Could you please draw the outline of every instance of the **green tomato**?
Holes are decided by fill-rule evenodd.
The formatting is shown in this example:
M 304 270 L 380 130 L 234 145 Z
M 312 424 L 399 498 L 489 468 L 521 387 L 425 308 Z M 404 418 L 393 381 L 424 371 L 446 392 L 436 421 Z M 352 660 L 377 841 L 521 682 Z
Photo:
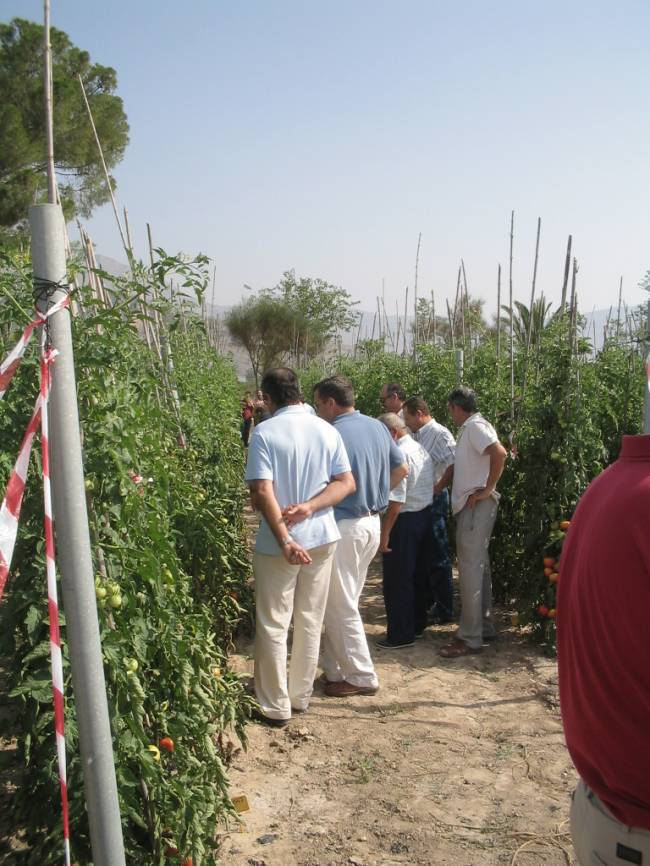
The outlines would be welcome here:
M 110 596 L 109 603 L 112 609 L 119 609 L 122 605 L 122 596 L 118 594 Z
M 172 571 L 168 568 L 164 568 L 162 574 L 166 581 L 173 581 L 173 575 Z
M 550 456 L 551 460 L 558 462 L 561 461 L 562 457 L 560 453 L 556 451 L 553 451 Z
M 97 586 L 96 589 L 96 597 L 99 599 L 105 599 L 108 593 L 107 592 L 106 588 L 105 588 L 101 586 Z
M 94 490 L 95 484 L 94 486 L 94 481 L 90 478 L 86 478 L 84 482 L 86 491 L 90 491 Z
M 133 658 L 126 660 L 125 664 L 128 671 L 133 673 L 137 672 L 138 668 L 139 668 L 139 664 L 137 660 Z

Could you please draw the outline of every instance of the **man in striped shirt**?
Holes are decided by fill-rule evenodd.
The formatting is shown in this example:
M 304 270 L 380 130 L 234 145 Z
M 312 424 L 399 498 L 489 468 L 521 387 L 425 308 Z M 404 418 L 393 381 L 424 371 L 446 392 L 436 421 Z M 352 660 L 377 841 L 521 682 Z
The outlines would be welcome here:
M 433 497 L 434 475 L 433 463 L 427 451 L 411 437 L 402 419 L 394 413 L 386 413 L 378 419 L 385 424 L 394 440 L 401 449 L 408 467 L 408 476 L 390 493 L 388 509 L 383 517 L 379 549 L 383 555 L 383 589 L 387 620 L 386 636 L 377 640 L 377 647 L 388 649 L 395 649 L 412 646 L 416 637 L 421 637 L 426 625 L 428 579 L 432 553 L 431 508 Z
M 432 509 L 433 554 L 430 573 L 431 611 L 435 621 L 441 624 L 451 621 L 453 617 L 453 598 L 452 565 L 447 528 L 447 520 L 449 512 L 449 496 L 447 488 L 453 476 L 453 468 L 455 456 L 455 440 L 450 431 L 432 418 L 428 405 L 424 399 L 418 396 L 409 398 L 403 405 L 404 421 L 414 438 L 429 454 L 433 462 L 434 470 L 434 493 Z

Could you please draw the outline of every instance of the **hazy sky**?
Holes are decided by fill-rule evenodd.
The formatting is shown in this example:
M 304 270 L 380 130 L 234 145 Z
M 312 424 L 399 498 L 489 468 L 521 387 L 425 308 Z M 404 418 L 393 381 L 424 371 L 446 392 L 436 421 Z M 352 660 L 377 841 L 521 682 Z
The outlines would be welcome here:
M 559 301 L 567 235 L 572 232 L 579 265 L 578 289 L 583 311 L 615 303 L 621 274 L 627 303 L 638 303 L 647 296 L 636 285 L 650 265 L 650 66 L 647 61 L 650 4 L 645 0 L 544 0 L 470 0 L 457 4 L 435 0 L 189 0 L 185 2 L 52 0 L 52 21 L 96 61 L 115 67 L 132 134 L 126 157 L 116 171 L 119 204 L 128 207 L 138 254 L 145 255 L 145 222 L 152 223 L 155 243 L 170 251 L 205 252 L 216 264 L 217 303 L 231 304 L 242 296 L 244 282 L 256 288 L 275 284 L 287 268 L 341 285 L 370 310 L 384 282 L 388 311 L 413 283 L 417 234 L 422 233 L 418 291 L 453 297 L 458 263 L 464 257 L 471 292 L 486 298 L 488 309 L 495 309 L 497 264 L 502 262 L 506 289 L 510 211 L 515 210 L 514 298 L 529 299 L 537 217 L 543 218 L 538 285 L 552 301 Z M 98 210 L 87 226 L 100 253 L 124 259 L 110 206 Z M 0 19 L 17 15 L 42 21 L 42 0 L 0 0 Z

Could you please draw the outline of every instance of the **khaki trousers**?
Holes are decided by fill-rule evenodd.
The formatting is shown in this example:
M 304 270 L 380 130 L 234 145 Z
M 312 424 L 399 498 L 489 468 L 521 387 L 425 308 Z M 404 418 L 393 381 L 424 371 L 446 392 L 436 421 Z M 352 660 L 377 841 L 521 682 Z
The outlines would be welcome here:
M 488 548 L 497 513 L 498 501 L 491 497 L 476 503 L 473 509 L 465 507 L 456 515 L 456 538 L 461 604 L 461 611 L 457 639 L 465 641 L 472 649 L 481 649 L 485 635 L 490 638 L 495 634 L 490 612 L 492 596 L 491 574 Z
M 337 522 L 341 537 L 336 548 L 324 622 L 323 655 L 322 666 L 328 681 L 346 681 L 356 686 L 377 688 L 379 683 L 370 654 L 363 624 L 359 610 L 359 601 L 367 575 L 368 568 L 378 549 L 380 540 L 380 519 L 378 514 L 354 519 L 344 519 Z
M 574 848 L 580 866 L 623 866 L 628 863 L 647 865 L 650 861 L 650 831 L 628 827 L 617 820 L 585 784 L 581 779 L 574 793 L 571 809 L 571 829 Z
M 281 554 L 273 556 L 255 553 L 253 559 L 256 601 L 256 630 L 254 656 L 255 666 L 254 679 L 256 696 L 263 713 L 271 718 L 286 719 L 291 718 L 291 709 L 306 710 L 313 690 L 313 683 L 317 667 L 322 626 L 336 542 L 309 551 L 313 563 L 307 565 L 290 565 Z M 294 627 L 290 669 L 287 683 L 287 637 L 292 618 Z

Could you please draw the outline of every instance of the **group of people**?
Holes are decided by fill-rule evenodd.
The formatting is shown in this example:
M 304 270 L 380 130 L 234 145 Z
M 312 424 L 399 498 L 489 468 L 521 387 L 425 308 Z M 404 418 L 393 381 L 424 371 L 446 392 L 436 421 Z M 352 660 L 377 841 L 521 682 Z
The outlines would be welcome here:
M 275 727 L 287 724 L 293 713 L 305 712 L 312 694 L 323 633 L 324 692 L 331 697 L 375 694 L 379 685 L 358 606 L 369 566 L 378 551 L 382 554 L 387 633 L 375 642 L 380 649 L 397 650 L 412 646 L 432 621 L 449 622 L 453 614 L 452 566 L 447 533 L 449 490 L 455 520 L 461 603 L 460 625 L 454 639 L 439 651 L 444 659 L 483 651 L 483 642 L 495 634 L 490 617 L 491 587 L 488 547 L 498 505 L 496 486 L 507 456 L 491 424 L 478 412 L 475 393 L 459 386 L 449 396 L 448 409 L 458 432 L 456 441 L 449 429 L 434 419 L 422 397 L 407 397 L 398 382 L 383 385 L 379 397 L 385 411 L 377 420 L 356 411 L 353 385 L 340 374 L 320 380 L 313 389 L 314 415 L 305 404 L 295 372 L 283 366 L 266 372 L 261 384 L 262 397 L 271 417 L 255 430 L 249 442 L 246 476 L 253 505 L 262 514 L 253 560 L 256 593 L 255 688 L 262 721 Z M 287 680 L 287 637 L 293 620 L 292 658 Z
M 455 520 L 461 607 L 459 626 L 454 639 L 439 651 L 444 659 L 479 652 L 495 632 L 490 616 L 491 582 L 488 548 L 499 500 L 496 487 L 507 456 L 491 424 L 478 412 L 474 392 L 461 386 L 448 395 L 448 408 L 457 436 L 433 418 L 422 397 L 407 397 L 398 383 L 384 384 L 379 395 L 385 412 L 376 420 L 355 410 L 352 384 L 341 375 L 323 379 L 314 388 L 313 399 L 319 418 L 306 408 L 295 373 L 286 367 L 268 371 L 262 382 L 262 398 L 270 417 L 251 436 L 246 474 L 254 506 L 263 514 L 254 554 L 257 613 L 254 684 L 262 722 L 279 727 L 307 709 L 314 685 L 323 628 L 324 693 L 331 697 L 374 694 L 379 687 L 358 606 L 369 564 L 380 549 L 388 630 L 376 643 L 379 648 L 400 650 L 421 636 L 432 612 L 439 623 L 452 618 L 451 558 L 447 536 L 449 496 Z M 650 600 L 650 534 L 646 525 L 650 498 L 650 436 L 625 436 L 620 459 L 592 483 L 576 509 L 562 553 L 557 622 L 560 695 L 566 742 L 580 777 L 571 808 L 572 837 L 580 864 L 650 863 L 650 753 L 647 748 L 650 690 L 646 623 Z M 293 618 L 293 655 L 287 683 L 287 636 Z

